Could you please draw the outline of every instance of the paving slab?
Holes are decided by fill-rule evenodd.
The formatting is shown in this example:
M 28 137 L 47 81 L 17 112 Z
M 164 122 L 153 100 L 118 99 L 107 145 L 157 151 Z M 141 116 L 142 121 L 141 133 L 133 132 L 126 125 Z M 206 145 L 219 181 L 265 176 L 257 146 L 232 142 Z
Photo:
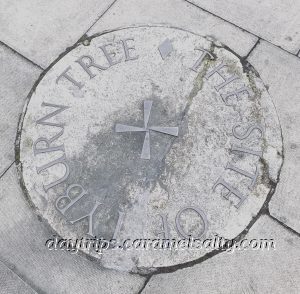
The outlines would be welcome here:
M 1 105 L 0 110 L 0 134 L 1 138 L 0 143 L 0 175 L 14 160 L 14 145 L 19 117 L 22 112 L 25 100 L 33 85 L 41 72 L 41 70 L 5 46 L 0 44 L 0 82 L 1 86 L 0 91 L 0 101 Z
M 53 232 L 46 227 L 34 213 L 26 201 L 18 181 L 15 167 L 13 166 L 0 180 L 0 259 L 11 269 L 38 293 L 97 293 L 101 292 L 110 293 L 137 293 L 143 283 L 144 279 L 138 276 L 107 270 L 103 270 L 97 263 L 88 260 L 84 257 L 64 251 L 51 251 L 46 248 L 45 244 L 48 239 L 52 237 Z
M 210 36 L 222 42 L 242 56 L 246 56 L 257 40 L 256 37 L 241 30 L 230 24 L 215 17 L 210 14 L 205 12 L 182 0 L 145 0 L 141 1 L 137 0 L 119 0 L 114 5 L 88 32 L 89 35 L 121 27 L 136 25 L 160 24 L 173 26 L 187 29 L 204 36 Z
M 10 1 L 0 0 L 0 40 L 7 44 L 12 48 L 37 64 L 45 68 L 63 52 L 70 46 L 74 44 L 106 10 L 115 0 L 82 0 L 78 1 L 74 0 L 59 1 L 61 0 L 46 1 L 40 0 L 36 1 L 26 0 L 22 1 L 14 0 Z
M 300 2 L 293 0 L 281 1 L 283 0 L 268 0 L 264 1 L 258 0 L 248 0 L 244 1 L 234 0 L 225 1 L 221 0 L 213 0 L 209 1 L 205 0 L 190 0 L 189 2 L 194 3 L 212 13 L 217 15 L 226 20 L 272 43 L 285 49 L 293 54 L 297 54 L 300 47 L 300 20 L 299 16 L 300 12 Z
M 20 174 L 27 194 L 39 213 L 53 228 L 61 236 L 77 239 L 87 235 L 101 237 L 110 240 L 116 234 L 120 240 L 146 238 L 153 240 L 162 236 L 162 226 L 167 227 L 172 238 L 186 238 L 190 235 L 196 238 L 218 234 L 226 238 L 234 238 L 243 231 L 260 210 L 272 188 L 276 184 L 282 161 L 282 142 L 279 121 L 271 98 L 256 71 L 219 43 L 181 29 L 150 25 L 143 27 L 122 29 L 88 39 L 61 58 L 41 79 L 27 102 L 18 138 L 17 153 Z M 189 261 L 208 253 L 204 250 L 186 251 L 180 254 L 174 250 L 156 250 L 155 246 L 143 251 L 132 248 L 127 250 L 109 250 L 101 255 L 94 251 L 86 252 L 101 260 L 106 267 L 139 272 L 150 271 L 162 266 L 171 266 Z M 168 224 L 162 223 L 161 216 L 167 219 Z
M 300 60 L 295 56 L 288 54 L 272 45 L 265 42 L 261 42 L 252 53 L 249 60 L 257 69 L 266 83 L 269 87 L 269 91 L 273 98 L 281 123 L 283 135 L 284 147 L 284 162 L 279 183 L 275 192 L 269 205 L 270 213 L 284 223 L 300 233 L 300 216 L 299 212 L 300 206 L 299 190 L 300 182 L 300 174 L 299 170 L 300 158 L 300 137 L 299 133 L 300 117 L 299 119 L 300 105 L 299 95 L 300 87 Z
M 262 216 L 249 231 L 245 238 L 249 240 L 274 239 L 275 249 L 263 250 L 258 248 L 255 250 L 252 249 L 229 252 L 223 252 L 197 265 L 168 274 L 160 274 L 152 277 L 142 293 L 146 294 L 159 293 L 189 293 L 193 294 L 202 293 L 220 293 L 224 294 L 239 293 L 256 293 L 279 294 L 284 293 L 297 294 L 300 290 L 300 246 L 299 237 L 289 231 L 268 216 Z
M 11 270 L 7 267 L 1 262 L 0 263 L 0 286 L 1 284 L 0 293 L 3 294 L 17 294 L 21 293 L 28 294 L 35 294 L 38 292 L 36 292 L 30 287 L 19 277 Z

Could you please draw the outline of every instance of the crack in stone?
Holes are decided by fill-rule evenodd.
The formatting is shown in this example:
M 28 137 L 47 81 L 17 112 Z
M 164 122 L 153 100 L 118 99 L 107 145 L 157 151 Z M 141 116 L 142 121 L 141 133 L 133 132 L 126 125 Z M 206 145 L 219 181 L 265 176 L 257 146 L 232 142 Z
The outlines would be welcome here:
M 80 40 L 82 40 L 86 39 L 87 35 L 86 35 L 95 25 L 108 11 L 112 8 L 117 1 L 118 0 L 114 0 L 101 14 L 93 23 L 86 31 L 82 36 L 77 42 L 77 43 L 82 41 Z
M 137 26 L 132 26 L 110 30 L 85 38 L 86 34 L 77 42 L 72 46 L 66 49 L 65 52 L 61 53 L 58 58 L 51 63 L 46 70 L 43 71 L 30 92 L 26 100 L 23 115 L 20 117 L 16 139 L 15 148 L 15 153 L 16 159 L 5 172 L 15 163 L 18 167 L 20 179 L 21 187 L 28 201 L 29 199 L 22 177 L 22 167 L 20 161 L 20 143 L 23 120 L 26 113 L 27 107 L 31 97 L 39 83 L 50 69 L 62 58 L 71 51 L 80 45 L 85 41 L 89 42 L 93 39 L 100 36 L 111 32 L 129 28 L 150 27 L 150 25 L 141 25 Z M 218 254 L 224 252 L 219 250 L 214 250 L 195 260 L 173 266 L 156 268 L 155 272 L 149 274 L 131 273 L 132 274 L 137 274 L 142 277 L 146 278 L 144 285 L 138 293 L 142 293 L 145 288 L 152 277 L 155 275 L 167 273 L 172 273 L 178 270 L 188 268 L 200 264 Z M 270 180 L 271 188 L 265 201 L 262 207 L 256 216 L 255 215 L 246 227 L 234 240 L 238 241 L 245 235 L 262 214 L 266 214 L 279 223 L 299 236 L 299 234 L 287 226 L 271 215 L 270 215 L 268 206 L 273 195 L 280 180 L 280 173 L 284 160 L 284 146 L 282 146 L 283 150 L 282 159 L 282 163 L 277 176 L 277 182 L 275 183 Z M 225 45 L 220 46 L 213 43 L 210 44 L 218 48 L 223 48 L 229 51 L 238 57 L 243 67 L 244 72 L 252 71 L 258 78 L 259 76 L 258 72 L 250 65 L 246 59 L 259 43 L 259 39 L 246 56 L 247 57 L 242 57 Z M 202 84 L 193 88 L 190 97 L 192 100 L 202 88 Z M 204 77 L 205 73 L 200 71 L 196 79 L 200 77 Z M 91 260 L 95 260 L 86 254 L 82 254 L 83 257 Z M 184 111 L 182 121 L 188 109 L 189 103 Z M 42 217 L 43 222 L 46 222 L 49 227 L 53 230 L 49 223 Z M 162 27 L 158 25 L 151 25 L 151 27 Z M 280 129 L 281 136 L 283 141 L 282 129 Z M 209 66 L 209 61 L 207 61 L 205 66 Z M 170 28 L 175 28 L 172 26 L 163 26 Z M 277 114 L 277 110 L 274 104 L 276 111 Z M 37 213 L 35 206 L 35 212 Z M 171 149 L 172 144 L 170 144 Z
M 245 29 L 230 21 L 225 19 L 218 15 L 194 3 L 190 0 L 184 0 L 184 1 L 197 8 L 219 19 L 237 28 L 243 32 L 245 32 L 253 36 L 257 37 L 257 38 L 278 48 L 288 54 L 294 56 L 299 57 L 297 56 L 300 52 L 300 49 L 299 52 L 297 54 L 293 54 L 293 53 L 288 51 L 280 46 L 273 43 L 259 36 L 252 32 Z
M 1 41 L 0 40 L 0 45 L 1 45 L 7 48 L 13 52 L 14 54 L 19 56 L 25 60 L 30 63 L 34 66 L 43 71 L 45 69 L 43 68 L 39 65 L 19 52 L 14 49 L 5 43 Z
M 198 265 L 207 260 L 217 255 L 225 252 L 225 250 L 214 250 L 195 260 L 186 263 L 180 264 L 174 266 L 157 268 L 157 270 L 153 273 L 146 275 L 138 274 L 142 277 L 147 277 L 144 285 L 138 293 L 142 293 L 153 276 L 163 274 L 171 273 Z M 251 228 L 257 221 L 261 215 L 268 215 L 268 205 L 276 189 L 277 183 L 272 182 L 271 185 L 271 190 L 270 190 L 266 200 L 257 215 L 253 217 L 249 224 L 247 226 L 233 241 L 239 242 L 248 233 Z M 235 244 L 232 242 L 231 246 L 226 247 L 229 249 Z
M 272 215 L 270 214 L 269 207 L 266 213 L 266 215 L 267 215 L 275 221 L 286 229 L 291 233 L 294 234 L 300 238 L 300 233 L 298 233 L 298 232 L 287 225 Z
M 2 171 L 0 175 L 0 179 L 4 176 L 13 165 L 15 163 L 15 159 L 10 165 L 7 166 L 9 167 L 7 167 Z
M 137 294 L 141 294 L 142 293 L 149 282 L 152 276 L 148 276 L 150 277 L 147 277 L 145 281 L 143 286 L 142 287 L 137 293 Z
M 238 242 L 245 236 L 260 217 L 262 215 L 267 215 L 292 232 L 298 236 L 300 236 L 300 234 L 281 222 L 270 214 L 269 209 L 269 203 L 276 190 L 277 185 L 280 181 L 280 175 L 284 161 L 284 143 L 282 146 L 282 160 L 281 165 L 278 172 L 276 182 L 273 182 L 268 176 L 269 182 L 270 190 L 264 203 L 258 213 L 252 219 L 246 227 L 234 240 Z M 153 276 L 162 274 L 171 273 L 198 265 L 207 260 L 223 252 L 222 250 L 214 250 L 195 260 L 173 266 L 156 268 L 156 271 L 152 273 L 144 275 L 139 273 L 139 275 L 146 278 L 144 285 L 138 293 L 142 293 Z M 248 73 L 251 71 L 260 79 L 260 75 L 246 59 L 248 57 L 252 50 L 251 50 L 245 58 L 242 57 L 225 45 L 219 46 L 215 44 L 213 45 L 218 48 L 222 48 L 226 49 L 238 57 L 242 65 L 244 73 Z M 284 142 L 280 120 L 279 122 L 281 139 L 282 143 Z M 258 45 L 260 40 L 259 39 L 252 49 L 254 49 Z M 279 121 L 278 111 L 274 105 L 278 119 Z M 267 162 L 262 161 L 263 165 L 265 166 Z M 231 244 L 230 248 L 233 246 Z
M 250 55 L 260 43 L 260 38 L 258 38 L 258 39 L 254 45 L 250 50 L 246 56 L 244 58 L 245 60 L 248 59 L 248 58 Z
M 0 260 L 0 264 L 1 263 L 11 272 L 16 276 L 25 284 L 34 292 L 38 294 L 42 294 L 46 293 L 34 285 L 33 284 L 32 282 L 28 280 L 20 273 L 19 273 L 14 265 L 9 265 L 5 262 L 2 260 Z

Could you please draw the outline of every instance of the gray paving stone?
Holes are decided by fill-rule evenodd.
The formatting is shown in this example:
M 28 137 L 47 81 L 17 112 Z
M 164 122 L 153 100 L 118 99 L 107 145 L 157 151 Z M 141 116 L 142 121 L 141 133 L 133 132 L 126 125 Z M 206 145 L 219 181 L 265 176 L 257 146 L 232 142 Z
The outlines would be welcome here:
M 300 232 L 300 216 L 299 212 L 300 208 L 299 188 L 300 184 L 300 173 L 299 169 L 300 161 L 300 138 L 299 131 L 300 119 L 299 115 L 300 111 L 300 102 L 299 98 L 300 86 L 300 60 L 295 56 L 290 55 L 275 47 L 265 42 L 261 42 L 256 48 L 251 55 L 249 61 L 256 67 L 265 83 L 269 85 L 269 91 L 274 100 L 282 126 L 285 156 L 283 167 L 280 177 L 280 181 L 269 205 L 271 214 L 295 230 Z
M 15 167 L 13 167 L 0 179 L 0 259 L 11 268 L 13 268 L 16 273 L 39 293 L 97 293 L 101 292 L 110 293 L 137 293 L 143 283 L 144 279 L 138 276 L 121 273 L 114 271 L 103 270 L 97 263 L 92 262 L 81 256 L 62 251 L 49 251 L 45 246 L 46 240 L 52 237 L 52 234 L 33 212 L 26 201 L 17 181 L 17 177 Z
M 0 293 L 3 294 L 16 294 L 20 293 L 25 294 L 35 294 L 36 292 L 31 288 L 20 278 L 11 270 L 7 267 L 1 262 L 0 263 Z
M 78 1 L 72 0 L 62 1 L 58 0 L 46 1 L 32 1 L 28 0 L 22 1 L 14 0 L 8 1 L 4 0 L 0 0 L 0 40 L 31 60 L 43 67 L 47 67 L 61 53 L 68 47 L 74 44 L 104 12 L 113 2 L 113 0 L 82 0 Z
M 259 36 L 287 50 L 292 53 L 297 54 L 300 46 L 300 20 L 299 16 L 300 12 L 300 1 L 288 0 L 284 1 L 280 0 L 267 0 L 263 1 L 259 0 L 249 0 L 245 1 L 233 0 L 214 0 L 210 1 L 200 0 L 190 0 L 190 1 L 230 22 Z
M 0 85 L 1 83 L 0 92 L 0 138 L 1 136 L 0 145 L 0 175 L 14 160 L 14 143 L 16 136 L 17 127 L 19 115 L 22 111 L 25 99 L 41 71 L 39 68 L 26 61 L 25 59 L 16 54 L 6 47 L 0 44 Z
M 182 0 L 146 0 L 142 1 L 136 0 L 119 0 L 89 31 L 87 35 L 90 35 L 107 30 L 134 25 L 149 24 L 160 24 L 169 25 L 186 29 L 204 36 L 212 36 L 225 44 L 242 56 L 246 56 L 257 40 L 255 36 L 242 31 L 234 26 L 211 15 Z
M 209 293 L 213 294 L 218 293 L 226 294 L 239 293 L 254 293 L 281 294 L 283 293 L 296 294 L 300 292 L 300 243 L 298 237 L 267 216 L 262 216 L 250 230 L 246 238 L 248 239 L 265 239 L 270 238 L 275 240 L 275 249 L 266 250 L 254 250 L 234 251 L 233 253 L 223 252 L 198 265 L 168 274 L 162 274 L 152 277 L 142 293 L 148 294 L 157 293 L 189 293 L 193 294 L 204 293 Z

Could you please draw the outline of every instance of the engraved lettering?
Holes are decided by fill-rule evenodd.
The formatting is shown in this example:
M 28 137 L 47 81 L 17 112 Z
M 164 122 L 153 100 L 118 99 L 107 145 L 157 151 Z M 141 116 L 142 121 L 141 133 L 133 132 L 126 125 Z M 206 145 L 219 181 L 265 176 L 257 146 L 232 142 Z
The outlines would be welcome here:
M 58 133 L 50 139 L 42 138 L 37 139 L 34 144 L 34 154 L 43 153 L 39 148 L 40 152 L 37 151 L 37 144 L 41 142 L 47 143 L 46 144 L 50 151 L 43 151 L 46 152 L 50 152 L 55 150 L 50 150 L 50 149 L 54 148 L 58 148 L 56 147 L 50 147 L 50 144 L 54 142 L 56 140 L 61 136 L 63 135 L 64 131 L 64 124 L 59 123 L 55 123 L 47 121 L 46 120 L 55 116 L 62 112 L 71 107 L 61 105 L 46 103 L 43 102 L 41 106 L 43 107 L 47 106 L 48 107 L 52 107 L 59 108 L 51 113 L 50 113 L 38 120 L 37 121 L 36 123 L 42 125 L 52 126 L 56 127 L 61 128 L 60 132 Z
M 56 200 L 55 205 L 58 211 L 60 211 L 64 216 L 65 214 L 65 212 L 77 202 L 84 196 L 88 194 L 88 193 L 81 185 L 77 184 L 72 184 L 67 188 L 66 195 L 62 196 L 61 196 Z M 77 196 L 73 198 L 70 194 L 72 190 L 75 192 L 76 192 L 76 188 L 78 189 L 79 187 L 80 191 L 78 192 L 77 190 Z M 62 209 L 59 204 L 62 200 L 67 200 L 68 202 Z
M 214 192 L 216 188 L 219 185 L 221 185 L 229 191 L 225 194 L 221 193 L 224 198 L 228 200 L 230 195 L 233 194 L 241 200 L 234 206 L 237 208 L 239 208 L 247 198 L 246 196 L 242 195 L 242 193 L 238 190 L 233 187 L 229 184 L 221 177 L 217 180 L 217 182 L 213 187 Z
M 195 211 L 200 217 L 202 219 L 204 227 L 203 226 L 203 231 L 200 236 L 197 236 L 197 238 L 199 238 L 207 233 L 208 223 L 206 215 L 202 210 L 197 207 L 191 206 L 187 206 L 183 208 L 177 213 L 175 220 L 176 228 L 179 234 L 184 238 L 187 238 L 191 235 L 189 235 L 185 232 L 180 224 L 180 217 L 184 211 L 189 210 Z
M 195 71 L 196 72 L 197 72 L 199 68 L 202 63 L 202 62 L 207 55 L 209 56 L 212 61 L 214 58 L 212 54 L 208 51 L 201 48 L 195 48 L 195 50 L 198 50 L 202 52 L 201 56 L 199 58 L 192 67 L 191 70 Z
M 121 62 L 122 60 L 122 58 L 121 58 L 118 60 L 116 60 L 112 59 L 116 57 L 116 53 L 114 52 L 108 52 L 106 48 L 110 46 L 112 46 L 112 44 L 110 43 L 102 46 L 100 46 L 100 48 L 103 52 L 106 58 L 109 63 L 110 67 L 111 66 L 115 65 Z
M 170 232 L 167 220 L 167 216 L 164 214 L 159 214 L 160 217 L 162 221 L 162 229 L 164 229 L 160 232 L 157 233 L 159 234 L 163 234 L 164 237 L 163 238 L 167 239 L 171 239 Z
M 253 95 L 253 94 L 252 90 L 245 86 L 244 86 L 240 88 L 231 92 L 225 94 L 221 94 L 221 97 L 225 104 L 228 105 L 229 105 L 228 102 L 228 98 L 232 96 L 235 96 L 237 100 L 239 99 L 239 95 L 243 93 L 247 93 L 249 97 L 250 96 Z
M 252 174 L 246 171 L 236 167 L 237 166 L 234 166 L 230 163 L 228 163 L 225 169 L 229 169 L 241 174 L 242 175 L 251 179 L 251 183 L 249 187 L 251 189 L 253 188 L 257 180 L 258 174 L 258 170 L 256 166 L 255 174 Z
M 77 81 L 71 76 L 67 73 L 71 70 L 71 66 L 69 66 L 62 74 L 58 76 L 56 80 L 56 84 L 58 84 L 58 82 L 61 78 L 65 78 L 66 79 L 74 85 L 80 89 L 85 85 Z
M 249 136 L 254 130 L 258 130 L 260 133 L 260 137 L 263 137 L 264 133 L 264 130 L 262 126 L 258 124 L 251 125 L 244 134 L 238 134 L 236 130 L 239 126 L 239 124 L 236 124 L 233 128 L 233 133 L 234 137 L 238 139 L 243 140 L 249 137 Z
M 65 154 L 63 156 L 55 160 L 40 167 L 37 167 L 36 169 L 38 174 L 39 174 L 44 170 L 55 165 L 60 164 L 64 165 L 65 169 L 65 173 L 63 177 L 47 185 L 44 185 L 44 188 L 46 192 L 51 188 L 65 181 L 69 176 L 70 172 L 69 165 L 67 164 Z
M 69 221 L 73 224 L 82 220 L 86 218 L 88 218 L 88 226 L 89 228 L 87 234 L 93 237 L 95 237 L 94 233 L 93 232 L 93 216 L 96 210 L 101 203 L 97 202 L 96 203 L 90 213 L 87 214 L 83 216 L 78 218 L 78 219 L 71 221 Z
M 51 141 L 45 138 L 39 138 L 34 142 L 33 147 L 34 155 L 36 156 L 37 154 L 44 153 L 52 152 L 57 151 L 63 151 L 64 153 L 64 144 L 59 146 L 54 146 L 50 147 Z M 37 145 L 42 142 L 44 142 L 46 146 L 45 148 L 37 148 Z
M 91 80 L 93 78 L 97 75 L 90 70 L 91 67 L 97 68 L 99 70 L 105 70 L 108 68 L 103 66 L 102 66 L 95 63 L 93 57 L 92 57 L 88 55 L 83 55 L 85 56 L 82 56 L 77 60 L 76 61 L 83 69 L 89 76 Z
M 222 74 L 221 69 L 226 66 L 227 66 L 226 64 L 222 62 L 222 63 L 213 69 L 208 73 L 207 73 L 205 77 L 207 79 L 209 78 L 214 74 L 216 73 L 225 81 L 223 82 L 217 86 L 215 86 L 215 89 L 219 92 L 220 88 L 221 89 L 233 81 L 239 78 L 236 74 L 233 75 L 228 78 L 224 75 Z
M 46 120 L 53 117 L 67 109 L 71 107 L 67 106 L 60 105 L 47 103 L 43 102 L 41 106 L 43 107 L 47 106 L 48 107 L 52 107 L 59 108 L 53 112 L 48 114 L 42 118 L 38 120 L 37 121 L 36 123 L 38 124 L 52 126 L 63 128 L 65 126 L 62 124 L 54 123 L 50 122 L 47 122 Z
M 123 47 L 125 55 L 125 61 L 134 60 L 138 59 L 139 57 L 138 55 L 132 56 L 130 56 L 130 50 L 135 51 L 135 46 L 129 47 L 128 43 L 126 42 L 131 41 L 135 42 L 134 41 L 134 38 L 126 38 L 128 39 L 121 40 Z
M 224 82 L 217 86 L 215 86 L 215 88 L 219 93 L 220 88 L 221 89 L 233 81 L 239 78 L 237 75 L 234 75 L 230 77 L 224 81 Z
M 117 212 L 119 213 L 119 215 L 116 227 L 114 232 L 113 239 L 115 239 L 116 240 L 118 235 L 119 235 L 121 228 L 122 225 L 124 221 L 125 215 L 125 213 L 121 211 Z

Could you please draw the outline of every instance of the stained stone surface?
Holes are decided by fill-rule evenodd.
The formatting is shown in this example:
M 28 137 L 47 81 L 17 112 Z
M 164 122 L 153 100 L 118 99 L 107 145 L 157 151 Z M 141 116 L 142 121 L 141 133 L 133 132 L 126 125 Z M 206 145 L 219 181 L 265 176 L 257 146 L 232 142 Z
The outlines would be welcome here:
M 14 145 L 19 117 L 22 112 L 25 99 L 33 85 L 35 80 L 36 80 L 41 72 L 41 70 L 19 56 L 3 45 L 0 45 L 0 85 L 1 83 L 0 92 L 1 103 L 0 112 L 0 176 L 9 166 L 14 160 Z
M 28 204 L 19 185 L 15 165 L 0 179 L 0 260 L 21 279 L 29 285 L 21 285 L 15 293 L 33 293 L 26 289 L 32 288 L 36 293 L 97 293 L 101 292 L 112 293 L 120 293 L 120 288 L 122 293 L 137 293 L 144 283 L 144 278 L 139 276 L 101 268 L 99 264 L 91 261 L 77 254 L 61 250 L 53 251 L 48 250 L 45 246 L 45 241 L 52 237 L 53 232 L 47 225 L 41 221 Z M 12 293 L 14 289 L 7 276 L 4 281 L 8 284 L 1 283 L 0 292 L 7 286 L 5 294 Z M 17 281 L 13 284 L 17 288 Z M 14 275 L 6 273 L 12 277 Z
M 265 42 L 261 42 L 253 53 L 248 59 L 259 71 L 266 84 L 269 86 L 269 91 L 273 98 L 281 123 L 283 134 L 285 156 L 279 184 L 270 202 L 269 207 L 270 213 L 282 222 L 290 227 L 300 233 L 300 200 L 299 196 L 300 176 L 299 168 L 300 162 L 300 149 L 299 130 L 300 120 L 299 116 L 300 106 L 299 96 L 300 86 L 300 60 L 295 56 L 289 55 L 279 50 L 275 47 Z
M 90 36 L 94 34 L 113 29 L 131 26 L 135 26 L 152 24 L 167 25 L 187 29 L 204 36 L 205 35 L 218 40 L 225 44 L 241 56 L 246 56 L 258 39 L 257 37 L 240 29 L 235 26 L 212 15 L 183 0 L 124 0 L 119 0 L 104 14 L 86 34 Z
M 189 293 L 193 294 L 204 293 L 220 293 L 224 294 L 239 293 L 256 293 L 279 294 L 284 293 L 297 294 L 300 290 L 300 283 L 299 279 L 300 271 L 300 248 L 299 237 L 289 231 L 267 216 L 262 216 L 254 225 L 246 236 L 247 240 L 253 240 L 274 239 L 275 249 L 239 250 L 232 252 L 224 252 L 195 266 L 174 272 L 175 273 L 157 275 L 152 277 L 142 293 Z
M 152 239 L 167 237 L 178 239 L 191 235 L 196 238 L 219 236 L 232 239 L 241 233 L 261 208 L 271 190 L 277 183 L 282 160 L 282 147 L 280 127 L 274 106 L 264 85 L 253 69 L 242 64 L 238 57 L 218 43 L 183 30 L 160 27 L 141 27 L 114 31 L 86 41 L 61 58 L 43 77 L 30 98 L 20 127 L 17 157 L 22 184 L 29 201 L 46 222 L 61 236 L 74 239 L 89 235 L 111 239 L 114 235 L 119 240 Z M 142 250 L 117 248 L 98 254 L 94 251 L 85 252 L 99 259 L 105 267 L 131 271 L 148 271 L 193 260 L 206 254 L 207 250 Z M 158 49 L 167 38 L 171 41 L 173 50 L 163 59 Z M 179 128 L 178 137 L 174 131 L 162 131 L 159 127 Z M 64 155 L 63 163 L 50 164 Z M 211 54 L 199 59 L 205 50 Z M 226 65 L 213 74 L 222 62 Z M 162 216 L 167 220 L 163 231 Z M 55 181 L 62 179 L 66 174 L 66 179 L 53 185 Z M 68 78 L 60 76 L 67 70 Z M 132 132 L 120 132 L 131 128 Z
M 15 0 L 8 1 L 4 0 L 0 0 L 0 40 L 2 41 L 32 61 L 44 68 L 50 65 L 67 47 L 71 46 L 80 39 L 83 34 L 89 29 L 114 1 L 112 0 L 104 0 L 100 1 L 96 0 L 67 0 L 63 1 L 57 0 L 48 1 L 38 0 L 37 1 L 25 0 L 21 1 Z
M 188 2 L 192 2 L 214 14 L 248 31 L 265 39 L 278 46 L 287 50 L 292 53 L 297 54 L 300 47 L 300 21 L 299 17 L 300 9 L 300 1 L 288 0 L 284 1 L 278 0 L 268 0 L 264 1 L 256 0 L 245 0 L 247 1 L 230 0 L 226 1 L 218 0 L 207 1 L 203 0 L 191 0 Z

